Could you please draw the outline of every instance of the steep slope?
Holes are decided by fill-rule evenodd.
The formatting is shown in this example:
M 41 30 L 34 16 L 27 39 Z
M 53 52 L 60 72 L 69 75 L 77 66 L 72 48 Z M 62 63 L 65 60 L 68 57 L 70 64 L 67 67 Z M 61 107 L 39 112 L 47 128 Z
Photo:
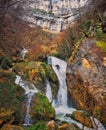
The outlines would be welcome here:
M 106 79 L 106 54 L 105 50 L 101 50 L 101 48 L 97 47 L 97 40 L 93 38 L 85 38 L 82 42 L 77 53 L 73 62 L 69 62 L 67 69 L 67 82 L 69 90 L 72 96 L 75 100 L 77 104 L 77 107 L 79 107 L 82 109 L 91 111 L 92 114 L 96 113 L 94 117 L 98 115 L 96 115 L 97 110 L 99 115 L 97 116 L 99 117 L 105 124 L 106 118 L 105 120 L 106 111 L 106 107 L 105 109 L 106 103 L 106 83 L 105 85 Z M 106 43 L 104 41 L 103 45 L 105 46 Z

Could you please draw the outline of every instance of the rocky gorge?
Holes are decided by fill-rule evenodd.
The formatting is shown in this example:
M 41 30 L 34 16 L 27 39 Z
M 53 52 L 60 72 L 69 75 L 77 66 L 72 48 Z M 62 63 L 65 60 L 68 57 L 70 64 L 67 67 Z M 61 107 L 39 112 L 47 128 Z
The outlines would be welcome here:
M 95 1 L 91 6 L 91 1 L 85 0 L 76 1 L 72 0 L 51 0 L 39 1 L 35 0 L 29 1 L 11 1 L 7 2 L 3 0 L 0 3 L 2 12 L 0 11 L 0 87 L 0 129 L 3 130 L 106 130 L 106 55 L 106 10 L 105 8 L 106 2 L 101 0 L 100 2 Z M 72 19 L 76 20 L 72 25 Z

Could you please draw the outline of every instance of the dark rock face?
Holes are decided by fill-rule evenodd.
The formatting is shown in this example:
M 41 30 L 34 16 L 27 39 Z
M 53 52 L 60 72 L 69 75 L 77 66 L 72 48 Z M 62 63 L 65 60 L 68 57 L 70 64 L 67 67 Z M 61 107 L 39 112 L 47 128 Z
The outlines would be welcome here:
M 67 83 L 69 91 L 77 103 L 77 107 L 79 107 L 82 109 L 90 110 L 94 111 L 95 107 L 97 106 L 101 106 L 102 109 L 105 110 L 106 103 L 106 89 L 105 85 L 106 77 L 106 64 L 105 60 L 106 56 L 106 53 L 101 50 L 96 45 L 96 40 L 91 38 L 85 38 L 82 43 L 76 56 L 74 61 L 73 62 L 68 64 L 67 71 Z M 105 116 L 106 112 L 104 111 L 105 114 L 102 113 L 103 114 L 102 119 L 105 120 L 103 116 Z

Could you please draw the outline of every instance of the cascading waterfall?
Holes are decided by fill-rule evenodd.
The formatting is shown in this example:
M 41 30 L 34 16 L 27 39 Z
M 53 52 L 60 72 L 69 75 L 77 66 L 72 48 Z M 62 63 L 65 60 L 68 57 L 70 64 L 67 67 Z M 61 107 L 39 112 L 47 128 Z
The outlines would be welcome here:
M 21 55 L 23 59 L 25 59 L 26 53 L 29 51 L 27 49 L 23 48 L 21 52 Z
M 66 113 L 71 113 L 75 110 L 74 108 L 70 108 L 68 107 L 67 98 L 67 92 L 66 77 L 66 72 L 67 64 L 66 62 L 62 60 L 52 56 L 48 56 L 48 65 L 49 63 L 52 67 L 58 78 L 59 82 L 59 88 L 58 92 L 57 97 L 58 98 L 54 99 L 52 105 L 55 107 L 56 113 L 64 113 L 68 112 Z
M 50 104 L 52 101 L 52 90 L 48 79 L 46 79 L 45 83 L 46 81 L 46 96 L 49 100 Z
M 52 56 L 48 56 L 48 65 L 49 63 L 52 67 L 58 78 L 59 82 L 59 88 L 58 92 L 57 97 L 58 98 L 54 99 L 52 104 L 55 108 L 56 113 L 58 117 L 57 118 L 62 121 L 66 121 L 70 123 L 74 123 L 77 124 L 80 129 L 82 129 L 83 127 L 83 125 L 80 123 L 74 120 L 69 117 L 66 117 L 65 114 L 67 113 L 71 114 L 72 112 L 76 110 L 77 109 L 71 108 L 68 107 L 67 98 L 67 92 L 66 77 L 66 73 L 67 63 L 64 61 L 58 58 Z M 98 127 L 98 129 L 96 130 L 105 130 L 104 126 L 98 121 L 100 120 L 94 119 L 96 124 Z M 94 130 L 93 128 L 89 128 L 85 126 L 84 126 L 84 130 Z M 49 91 L 48 93 L 50 94 Z M 92 120 L 92 117 L 91 118 Z
M 16 75 L 16 79 L 15 82 L 16 84 L 21 86 L 25 91 L 26 101 L 26 114 L 24 124 L 26 126 L 33 124 L 32 123 L 30 116 L 30 106 L 32 98 L 35 93 L 38 93 L 38 91 L 36 87 L 35 88 L 34 84 L 28 84 L 28 82 L 22 80 L 21 77 L 22 76 Z M 31 85 L 31 89 L 30 87 Z

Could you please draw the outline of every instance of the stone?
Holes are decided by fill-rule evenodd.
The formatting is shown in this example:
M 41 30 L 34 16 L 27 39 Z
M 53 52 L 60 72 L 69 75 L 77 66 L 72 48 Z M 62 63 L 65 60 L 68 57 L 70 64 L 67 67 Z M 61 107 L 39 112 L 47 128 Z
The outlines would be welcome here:
M 93 128 L 93 126 L 92 122 L 90 118 L 86 113 L 79 111 L 74 111 L 72 114 L 72 118 L 75 120 L 79 121 L 81 123 L 85 126 L 92 128 Z
M 14 125 L 11 125 L 7 124 L 9 125 L 5 125 L 0 129 L 3 130 L 24 130 L 22 127 Z
M 86 8 L 92 1 L 93 0 L 79 0 L 81 1 L 73 0 L 68 0 L 64 1 L 60 0 L 54 1 L 56 0 L 51 1 L 51 0 L 33 0 L 27 0 L 22 6 L 22 11 L 19 17 L 25 21 L 31 22 L 30 23 L 30 27 L 32 23 L 32 25 L 36 25 L 42 27 L 44 29 L 56 32 L 59 32 L 65 30 L 70 23 L 71 22 L 75 21 L 76 19 L 79 15 L 79 8 L 82 13 Z M 13 7 L 16 8 L 18 7 L 18 4 L 17 4 Z
M 106 71 L 105 60 L 106 54 L 102 49 L 97 47 L 96 44 L 96 40 L 93 38 L 85 38 L 82 42 L 82 43 L 78 50 L 77 55 L 73 61 L 74 62 L 69 62 L 67 68 L 67 83 L 69 92 L 74 100 L 76 104 L 77 108 L 79 108 L 85 110 L 93 111 L 96 105 L 100 105 L 102 110 L 102 112 L 100 120 L 101 121 L 105 122 L 106 120 L 105 112 L 106 110 L 105 105 L 106 107 L 106 98 L 105 93 L 106 89 L 105 87 L 106 75 Z
M 57 126 L 54 120 L 52 120 L 48 122 L 47 125 L 49 130 L 57 130 Z
M 59 129 L 57 130 L 80 130 L 80 128 L 75 124 L 63 124 L 57 128 Z

